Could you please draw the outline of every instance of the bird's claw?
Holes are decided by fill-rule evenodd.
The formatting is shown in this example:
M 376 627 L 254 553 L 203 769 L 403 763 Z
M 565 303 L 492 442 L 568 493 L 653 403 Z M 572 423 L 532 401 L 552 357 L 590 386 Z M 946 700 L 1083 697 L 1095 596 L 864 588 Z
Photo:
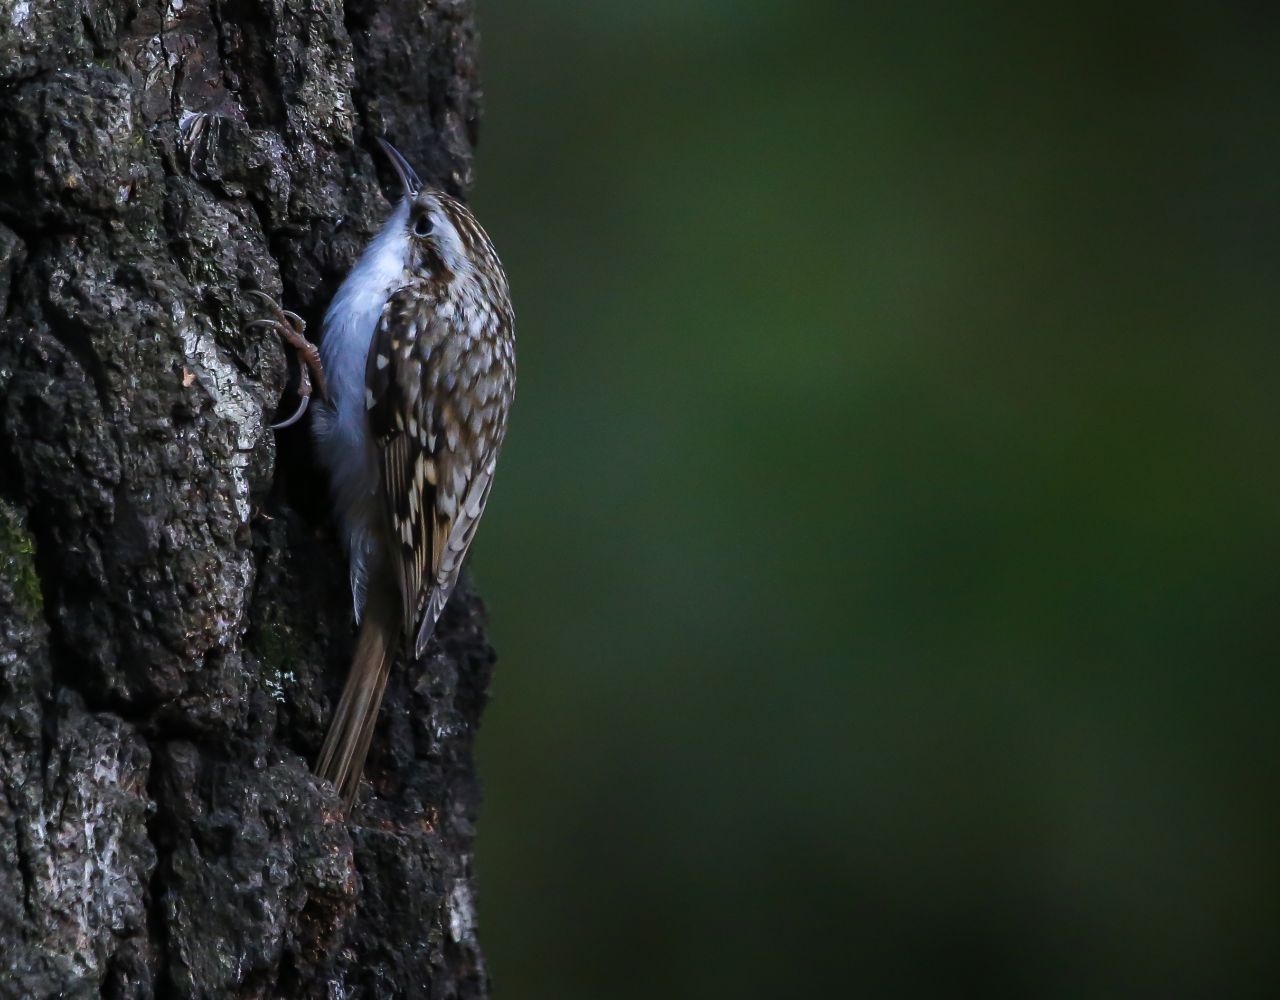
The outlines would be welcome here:
M 270 425 L 272 430 L 284 429 L 297 423 L 306 412 L 314 388 L 323 400 L 327 398 L 323 366 L 317 347 L 304 336 L 305 321 L 294 312 L 282 309 L 272 298 L 264 293 L 254 290 L 247 293 L 263 302 L 273 316 L 251 321 L 246 327 L 271 327 L 295 351 L 299 362 L 299 381 L 297 393 L 301 401 L 298 409 L 285 420 Z

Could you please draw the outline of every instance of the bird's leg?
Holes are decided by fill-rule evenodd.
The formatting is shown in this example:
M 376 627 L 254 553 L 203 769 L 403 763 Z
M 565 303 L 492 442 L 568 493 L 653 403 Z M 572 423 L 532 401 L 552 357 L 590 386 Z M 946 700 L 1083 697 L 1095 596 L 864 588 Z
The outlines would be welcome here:
M 304 336 L 305 322 L 295 313 L 282 309 L 272 298 L 261 292 L 251 290 L 248 294 L 260 299 L 273 314 L 270 318 L 251 321 L 247 327 L 263 326 L 273 328 L 289 346 L 295 350 L 299 364 L 299 382 L 297 393 L 301 401 L 295 413 L 283 421 L 270 425 L 273 430 L 284 429 L 298 422 L 306 412 L 313 389 L 319 392 L 321 399 L 327 399 L 326 386 L 323 367 L 317 347 Z

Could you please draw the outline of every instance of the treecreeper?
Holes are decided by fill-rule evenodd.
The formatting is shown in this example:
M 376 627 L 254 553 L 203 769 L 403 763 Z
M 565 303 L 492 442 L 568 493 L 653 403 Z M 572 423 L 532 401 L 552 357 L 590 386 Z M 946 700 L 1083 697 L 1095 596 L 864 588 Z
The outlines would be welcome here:
M 455 585 L 489 496 L 515 390 L 516 374 L 514 320 L 507 279 L 491 240 L 466 206 L 446 193 L 424 186 L 403 156 L 385 140 L 379 140 L 399 176 L 403 195 L 340 286 L 324 316 L 318 351 L 304 336 L 300 319 L 266 299 L 273 316 L 256 322 L 274 326 L 300 356 L 300 407 L 277 428 L 297 422 L 315 391 L 312 425 L 316 456 L 329 474 L 333 513 L 346 549 L 358 639 L 348 675 L 317 761 L 315 773 L 336 784 L 348 812 L 355 800 L 391 665 L 398 652 L 420 659 Z

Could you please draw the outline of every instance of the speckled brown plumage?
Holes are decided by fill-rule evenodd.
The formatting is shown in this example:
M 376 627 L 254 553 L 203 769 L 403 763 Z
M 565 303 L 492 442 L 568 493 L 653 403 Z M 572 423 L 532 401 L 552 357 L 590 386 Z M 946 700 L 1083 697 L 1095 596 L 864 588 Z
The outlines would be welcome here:
M 326 315 L 321 353 L 330 397 L 316 408 L 316 446 L 331 475 L 335 506 L 348 547 L 355 612 L 364 616 L 355 657 L 317 764 L 317 772 L 335 782 L 349 806 L 355 796 L 391 661 L 399 647 L 420 658 L 454 586 L 488 499 L 515 389 L 514 321 L 505 275 L 489 237 L 464 205 L 444 193 L 422 187 L 402 156 L 385 146 L 405 185 L 405 195 L 339 290 Z
M 366 405 L 379 456 L 390 551 L 400 589 L 405 637 L 413 639 L 415 655 L 420 655 L 451 591 L 486 504 L 515 389 L 514 322 L 500 265 L 486 236 L 464 206 L 438 195 L 467 244 L 472 258 L 480 265 L 471 281 L 461 284 L 428 249 L 422 254 L 428 266 L 388 300 L 375 334 L 366 375 Z

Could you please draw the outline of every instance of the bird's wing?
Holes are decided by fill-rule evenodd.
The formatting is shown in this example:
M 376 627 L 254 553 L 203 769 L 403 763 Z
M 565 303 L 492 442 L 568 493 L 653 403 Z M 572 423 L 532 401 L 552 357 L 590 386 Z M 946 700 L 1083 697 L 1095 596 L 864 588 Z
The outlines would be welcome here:
M 366 404 L 379 455 L 391 566 L 399 582 L 407 638 L 416 632 L 415 655 L 419 657 L 452 590 L 487 498 L 503 424 L 490 399 L 479 401 L 475 389 L 484 365 L 472 357 L 477 348 L 472 338 L 453 331 L 430 290 L 414 284 L 390 296 L 371 345 L 366 372 Z

